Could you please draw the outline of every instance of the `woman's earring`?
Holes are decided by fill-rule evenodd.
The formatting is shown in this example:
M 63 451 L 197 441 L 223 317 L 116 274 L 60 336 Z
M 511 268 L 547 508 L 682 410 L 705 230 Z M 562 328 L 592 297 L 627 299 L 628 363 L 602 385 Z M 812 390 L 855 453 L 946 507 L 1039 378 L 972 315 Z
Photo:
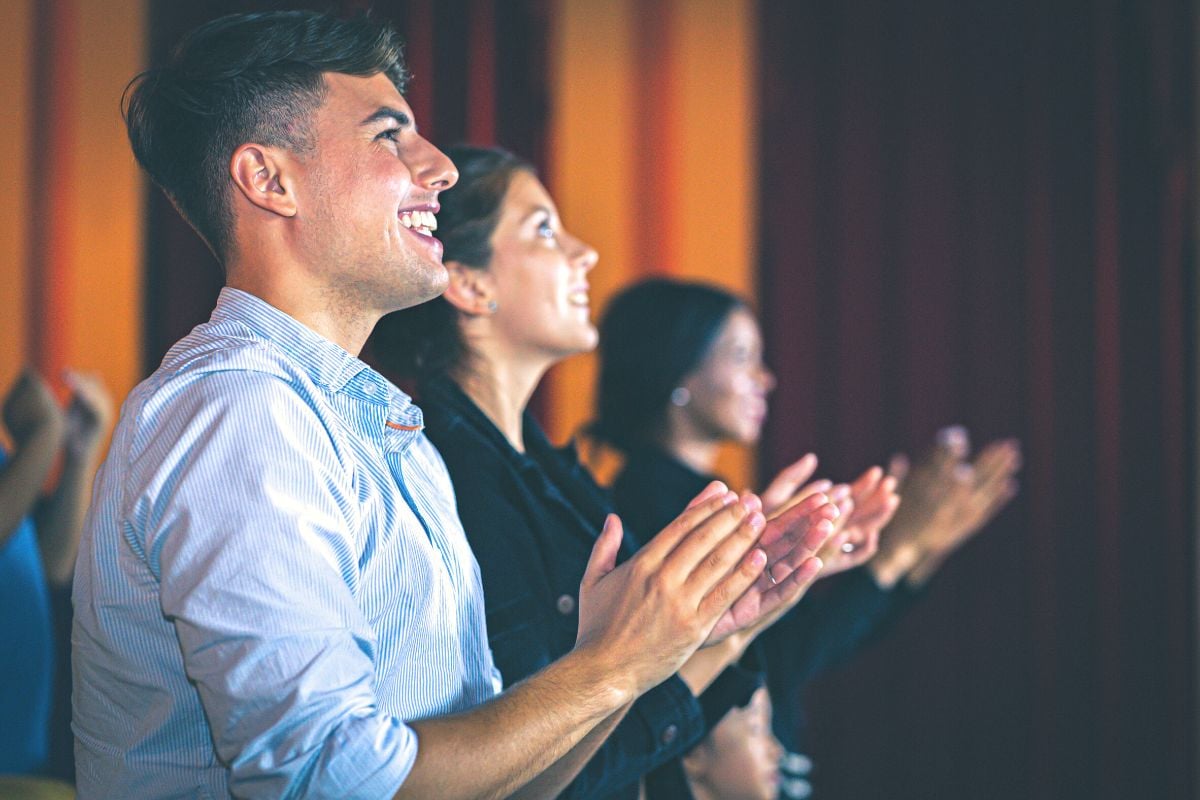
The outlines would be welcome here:
M 487 310 L 489 314 L 495 314 L 498 309 L 498 303 L 494 300 L 489 300 L 486 305 Z
M 684 387 L 677 387 L 670 393 L 670 402 L 677 407 L 684 407 L 690 402 L 691 398 L 690 392 Z

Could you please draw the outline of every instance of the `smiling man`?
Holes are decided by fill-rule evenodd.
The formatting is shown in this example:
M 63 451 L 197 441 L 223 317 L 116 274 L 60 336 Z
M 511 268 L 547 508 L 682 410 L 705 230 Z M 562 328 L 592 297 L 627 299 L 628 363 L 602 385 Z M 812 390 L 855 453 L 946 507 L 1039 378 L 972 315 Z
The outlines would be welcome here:
M 634 559 L 614 567 L 622 531 L 614 519 L 599 539 L 580 590 L 578 641 L 573 652 L 503 693 L 488 647 L 478 568 L 465 540 L 445 466 L 422 432 L 422 413 L 405 395 L 355 357 L 380 316 L 440 294 L 447 280 L 434 230 L 438 193 L 456 182 L 454 164 L 419 135 L 402 93 L 405 78 L 394 33 L 366 18 L 343 20 L 305 11 L 225 17 L 186 36 L 166 65 L 139 76 L 126 99 L 129 135 L 136 157 L 220 258 L 228 279 L 210 319 L 170 349 L 159 369 L 129 396 L 96 488 L 76 568 L 73 707 L 80 797 L 440 797 L 553 796 L 638 696 L 673 673 L 711 633 L 751 621 L 738 604 L 762 608 L 770 591 L 796 598 L 817 567 L 794 560 L 772 564 L 783 589 L 761 590 L 766 553 L 756 546 L 765 525 L 756 497 L 737 498 L 716 483 Z

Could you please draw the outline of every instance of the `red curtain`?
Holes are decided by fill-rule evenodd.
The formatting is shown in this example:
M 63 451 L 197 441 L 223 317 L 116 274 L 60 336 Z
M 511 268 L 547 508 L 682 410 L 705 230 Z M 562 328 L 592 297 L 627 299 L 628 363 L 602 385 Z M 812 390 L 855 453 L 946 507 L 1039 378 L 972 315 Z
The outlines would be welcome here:
M 311 8 L 350 13 L 370 8 L 372 14 L 395 25 L 406 41 L 405 57 L 413 77 L 408 96 L 423 135 L 442 146 L 462 141 L 507 146 L 542 169 L 546 162 L 545 139 L 549 81 L 547 55 L 549 0 L 397 0 L 322 2 L 280 2 L 276 0 L 198 0 L 186 3 L 149 3 L 150 63 L 160 63 L 183 34 L 206 21 L 228 13 L 289 8 Z M 207 319 L 223 280 L 214 258 L 161 193 L 150 186 L 146 201 L 147 223 L 144 369 L 147 374 L 155 369 L 168 348 L 197 324 Z
M 810 448 L 838 478 L 885 459 L 893 449 L 918 451 L 940 425 L 962 421 L 978 441 L 1018 434 L 1027 454 L 1020 497 L 984 535 L 949 562 L 919 605 L 884 642 L 811 688 L 812 730 L 820 796 L 852 798 L 1181 798 L 1194 796 L 1196 735 L 1194 486 L 1194 292 L 1196 9 L 1188 0 L 900 4 L 877 0 L 828 4 L 768 0 L 759 4 L 762 80 L 761 295 L 769 352 L 780 381 L 762 456 L 765 475 Z

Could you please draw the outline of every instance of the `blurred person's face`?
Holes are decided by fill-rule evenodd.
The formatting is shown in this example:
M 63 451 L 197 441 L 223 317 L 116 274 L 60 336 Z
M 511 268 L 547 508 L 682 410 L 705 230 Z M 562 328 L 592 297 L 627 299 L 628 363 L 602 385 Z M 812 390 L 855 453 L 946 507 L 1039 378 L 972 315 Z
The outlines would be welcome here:
M 682 409 L 694 427 L 718 441 L 732 440 L 744 444 L 752 444 L 758 440 L 767 412 L 767 396 L 774 386 L 774 378 L 762 361 L 762 339 L 757 322 L 751 313 L 742 307 L 731 312 L 699 367 L 686 378 L 682 385 L 690 393 L 690 401 Z
M 706 738 L 684 758 L 685 772 L 697 798 L 720 798 L 724 800 L 774 800 L 778 797 L 780 780 L 779 765 L 784 750 L 772 733 L 770 697 L 765 688 L 760 688 L 746 707 L 731 709 L 712 730 Z
M 313 120 L 314 150 L 296 155 L 297 224 L 292 235 L 303 265 L 313 271 L 334 302 L 348 303 L 347 308 L 375 310 L 384 313 L 428 300 L 444 291 L 447 281 L 440 242 L 432 235 L 438 192 L 454 185 L 458 175 L 447 157 L 417 133 L 411 108 L 385 74 L 363 77 L 326 73 L 327 95 Z
M 565 231 L 554 203 L 540 181 L 528 171 L 518 170 L 511 178 L 491 240 L 492 257 L 485 274 L 497 309 L 491 316 L 492 332 L 514 356 L 555 361 L 572 354 L 593 350 L 598 340 L 598 333 L 591 321 L 588 274 L 598 259 L 594 249 Z

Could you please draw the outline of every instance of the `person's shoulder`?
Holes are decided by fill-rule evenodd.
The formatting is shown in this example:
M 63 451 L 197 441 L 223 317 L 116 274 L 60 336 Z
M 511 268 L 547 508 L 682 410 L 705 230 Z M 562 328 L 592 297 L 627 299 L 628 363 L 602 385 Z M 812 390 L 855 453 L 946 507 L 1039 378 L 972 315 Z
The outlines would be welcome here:
M 456 483 L 460 481 L 460 475 L 488 477 L 497 477 L 511 471 L 508 460 L 492 439 L 467 420 L 464 416 L 435 403 L 421 403 L 425 421 L 425 433 L 440 454 Z
M 199 326 L 170 349 L 149 381 L 160 385 L 179 380 L 188 381 L 217 372 L 240 372 L 265 375 L 291 382 L 304 380 L 305 371 L 297 361 L 272 342 L 254 335 L 248 327 L 237 321 L 227 320 L 220 322 L 210 322 Z
M 118 428 L 128 432 L 129 456 L 134 456 L 161 433 L 179 437 L 185 429 L 211 425 L 218 417 L 224 426 L 255 428 L 263 434 L 273 426 L 286 426 L 305 421 L 324 428 L 322 394 L 303 368 L 274 345 L 230 324 L 219 330 L 202 325 L 170 349 L 159 368 L 132 391 L 123 406 Z

